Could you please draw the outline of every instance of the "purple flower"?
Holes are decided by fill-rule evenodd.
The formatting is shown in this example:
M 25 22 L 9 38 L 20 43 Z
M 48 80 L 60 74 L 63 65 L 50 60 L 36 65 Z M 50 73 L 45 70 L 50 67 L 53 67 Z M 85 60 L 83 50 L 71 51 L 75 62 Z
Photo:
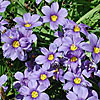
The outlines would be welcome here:
M 80 46 L 80 44 L 84 39 L 80 37 L 73 36 L 73 38 L 66 36 L 68 37 L 64 37 L 62 41 L 62 45 L 59 47 L 58 51 L 63 51 L 65 55 L 68 51 L 77 51 L 81 49 Z
M 40 85 L 38 87 L 37 81 L 31 80 L 30 82 L 29 80 L 28 86 L 22 86 L 19 91 L 21 95 L 25 95 L 24 96 L 23 100 L 49 100 L 49 97 L 46 93 L 42 92 L 46 90 L 42 87 L 42 89 Z
M 56 53 L 57 49 L 57 46 L 53 43 L 51 43 L 49 47 L 49 51 L 45 48 L 41 48 L 41 52 L 45 55 L 39 55 L 35 60 L 37 64 L 43 64 L 42 68 L 43 67 L 45 69 L 49 69 L 51 64 L 52 64 L 56 61 L 55 60 L 59 59 L 57 58 L 62 54 L 58 52 L 59 53 Z
M 36 0 L 36 4 L 38 4 L 43 0 Z M 44 0 L 49 3 L 52 1 L 50 0 Z
M 76 72 L 76 68 L 79 66 L 81 66 L 81 60 L 84 56 L 84 55 L 83 51 L 79 50 L 78 51 L 70 52 L 69 52 L 64 56 L 69 60 L 64 62 L 68 64 L 67 65 L 71 67 L 71 69 L 75 74 Z
M 8 22 L 4 20 L 2 20 L 1 21 L 2 17 L 1 15 L 0 18 L 1 22 L 0 20 L 0 31 L 2 32 L 7 28 L 2 25 L 8 24 Z
M 30 78 L 34 80 L 38 80 L 41 86 L 44 87 L 48 88 L 50 86 L 50 82 L 49 82 L 48 78 L 53 76 L 53 71 L 48 71 L 42 68 L 37 71 L 35 71 L 31 74 Z
M 68 100 L 88 100 L 86 99 L 88 95 L 88 89 L 84 87 L 81 87 L 81 88 L 77 90 L 73 90 L 73 92 L 71 91 L 68 92 L 70 93 L 67 93 L 66 98 L 67 96 Z
M 87 43 L 85 42 L 81 43 L 82 48 L 81 46 L 82 49 L 92 53 L 92 57 L 95 63 L 98 63 L 100 60 L 100 37 L 99 39 L 99 40 L 98 40 L 96 35 L 94 34 L 89 34 L 88 38 L 90 42 L 91 43 Z
M 14 82 L 13 85 L 16 85 L 18 83 L 21 85 L 26 85 L 27 86 L 30 79 L 29 78 L 30 74 L 31 76 L 31 72 L 28 72 L 27 68 L 24 72 L 24 74 L 21 72 L 16 72 L 14 76 L 16 80 L 17 79 L 19 81 Z
M 3 46 L 2 47 L 3 52 L 3 56 L 7 58 L 12 58 L 10 59 L 14 60 L 18 57 L 20 60 L 24 60 L 25 56 L 24 52 L 21 47 L 19 41 L 19 37 L 20 39 L 18 32 L 14 31 L 11 30 L 10 32 L 9 30 L 1 36 L 2 41 L 5 42 Z
M 15 26 L 18 27 L 24 27 L 26 29 L 30 29 L 34 27 L 41 26 L 42 22 L 38 21 L 40 17 L 39 15 L 35 14 L 31 16 L 31 14 L 29 13 L 25 13 L 23 16 L 23 18 L 19 17 L 17 17 L 13 20 L 17 23 L 19 23 Z
M 66 18 L 66 22 L 63 27 L 63 28 L 65 35 L 70 36 L 74 36 L 72 35 L 76 36 L 74 35 L 79 36 L 80 36 L 80 32 L 81 32 L 87 36 L 88 36 L 89 33 L 87 32 L 86 28 L 90 28 L 90 27 L 86 25 L 81 23 L 82 24 L 77 25 L 74 21 L 67 19 Z
M 66 90 L 70 90 L 73 86 L 73 90 L 77 90 L 83 87 L 84 86 L 90 86 L 91 88 L 92 84 L 85 80 L 83 76 L 79 74 L 75 74 L 69 71 L 64 74 L 64 79 L 68 80 L 67 81 L 67 82 L 68 83 L 64 84 L 63 89 Z
M 90 92 L 90 90 L 88 93 L 88 89 L 83 87 L 78 90 L 73 90 L 73 93 L 72 91 L 68 91 L 70 92 L 65 96 L 69 99 L 67 100 L 99 100 L 98 97 L 97 93 L 96 93 L 93 89 L 91 94 L 93 95 L 89 96 Z
M 54 30 L 58 29 L 58 25 L 62 25 L 62 27 L 65 22 L 65 18 L 67 15 L 68 14 L 66 9 L 65 8 L 61 8 L 58 12 L 59 6 L 57 2 L 53 2 L 55 3 L 52 3 L 51 8 L 48 6 L 44 6 L 42 9 L 42 11 L 45 16 L 41 17 L 43 18 L 43 23 L 51 22 L 50 23 L 50 27 L 53 31 Z
M 4 57 L 8 58 L 12 58 L 10 59 L 15 60 L 17 57 L 19 60 L 23 60 L 22 61 L 27 59 L 27 55 L 26 51 L 28 51 L 32 50 L 31 45 L 33 41 L 34 43 L 37 39 L 36 35 L 31 33 L 33 32 L 30 30 L 26 30 L 23 28 L 20 29 L 20 27 L 18 32 L 16 29 L 14 29 L 8 30 L 6 33 L 2 34 L 1 39 L 2 42 L 5 42 L 3 46 L 2 45 L 3 53 Z M 25 49 L 25 53 L 24 51 Z
M 11 2 L 7 1 L 0 0 L 0 12 L 4 12 L 6 9 L 6 8 L 10 3 Z

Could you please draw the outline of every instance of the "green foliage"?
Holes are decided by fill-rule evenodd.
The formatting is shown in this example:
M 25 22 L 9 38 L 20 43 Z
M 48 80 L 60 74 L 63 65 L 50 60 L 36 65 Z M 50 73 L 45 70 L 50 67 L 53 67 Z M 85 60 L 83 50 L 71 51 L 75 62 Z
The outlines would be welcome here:
M 40 16 L 44 16 L 43 15 L 41 11 L 41 9 L 44 5 L 48 5 L 50 6 L 52 2 L 57 1 L 55 2 L 59 2 L 60 6 L 60 8 L 63 7 L 67 9 L 68 11 L 68 18 L 75 21 L 79 24 L 81 22 L 91 27 L 91 29 L 89 29 L 89 32 L 94 33 L 99 37 L 100 37 L 100 4 L 100 0 L 52 0 L 49 4 L 47 3 L 43 0 L 40 4 L 41 5 L 36 5 L 35 0 L 11 0 L 11 4 L 7 7 L 7 9 L 4 13 L 0 13 L 3 17 L 5 19 L 9 22 L 8 29 L 12 27 L 14 27 L 15 23 L 13 20 L 13 18 L 17 17 L 21 17 L 24 13 L 30 12 L 32 14 L 36 14 L 36 13 L 40 15 Z M 15 81 L 14 76 L 14 74 L 18 71 L 24 72 L 22 71 L 24 71 L 26 67 L 25 66 L 25 62 L 22 62 L 17 59 L 13 62 L 11 60 L 7 59 L 4 58 L 2 54 L 2 49 L 1 49 L 3 44 L 0 43 L 0 76 L 3 74 L 7 74 L 8 76 L 8 82 L 9 90 L 7 94 L 7 100 L 13 100 L 13 99 L 17 93 L 15 89 L 13 87 L 13 82 Z M 37 47 L 38 50 L 40 46 L 41 47 L 48 47 L 50 43 L 52 43 L 55 38 L 53 35 L 54 33 L 54 31 L 51 31 L 49 28 L 49 24 L 47 23 L 48 24 L 44 24 L 43 27 L 37 27 L 33 29 L 33 33 L 35 33 L 36 34 L 38 38 L 38 42 L 34 43 L 36 44 L 32 46 L 33 48 Z M 59 98 L 61 100 L 67 98 L 63 96 L 65 96 L 65 92 L 61 89 L 62 87 L 59 82 L 57 84 L 57 81 L 53 81 L 51 82 L 55 85 L 49 88 L 47 92 L 53 100 L 55 100 Z M 57 85 L 61 88 L 57 88 L 56 86 Z M 87 53 L 88 56 L 91 56 L 89 55 L 91 54 Z M 35 49 L 33 49 L 32 53 L 33 51 L 34 53 Z M 28 56 L 30 54 L 29 52 Z M 55 91 L 52 91 L 53 90 Z

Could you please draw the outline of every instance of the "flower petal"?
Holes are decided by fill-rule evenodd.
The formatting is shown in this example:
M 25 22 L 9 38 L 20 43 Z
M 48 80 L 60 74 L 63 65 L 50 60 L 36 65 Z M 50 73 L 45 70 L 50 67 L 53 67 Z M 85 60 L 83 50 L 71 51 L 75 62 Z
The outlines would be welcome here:
M 45 23 L 50 22 L 50 18 L 47 16 L 43 16 L 42 19 L 43 19 L 43 23 Z
M 24 77 L 22 72 L 16 72 L 14 76 L 17 80 L 20 80 Z
M 61 17 L 66 17 L 68 14 L 67 10 L 65 8 L 61 8 L 58 13 L 58 16 Z
M 49 47 L 49 51 L 55 53 L 57 49 L 57 48 L 56 44 L 52 43 L 51 43 Z
M 46 57 L 42 55 L 39 55 L 35 60 L 37 64 L 42 64 L 46 61 Z
M 75 93 L 74 93 L 70 91 L 69 92 L 66 96 L 69 100 L 78 100 L 78 98 Z
M 39 99 L 40 100 L 49 100 L 49 96 L 45 93 L 41 93 Z
M 59 6 L 60 5 L 56 2 L 54 2 L 53 4 L 52 2 L 51 9 L 51 13 L 53 13 L 53 14 L 58 12 Z
M 70 72 L 66 72 L 64 75 L 64 79 L 71 81 L 72 81 L 72 80 L 74 77 L 74 75 Z
M 7 80 L 7 76 L 6 75 L 2 75 L 0 78 L 0 88 Z
M 23 19 L 20 17 L 15 17 L 17 18 L 13 19 L 16 23 L 23 25 L 24 23 Z
M 41 51 L 44 55 L 47 55 L 49 53 L 48 48 L 47 50 L 44 46 L 43 48 L 42 46 Z
M 30 96 L 26 96 L 22 99 L 25 100 L 32 100 Z
M 19 90 L 20 94 L 25 95 L 29 95 L 30 91 L 30 89 L 26 86 L 22 86 Z
M 42 13 L 46 15 L 46 16 L 50 16 L 50 7 L 48 6 L 43 6 L 42 9 Z
M 54 30 L 58 29 L 58 24 L 53 22 L 50 22 L 50 27 L 53 31 Z
M 81 47 L 84 51 L 85 50 L 89 52 L 92 52 L 93 50 L 93 48 L 90 44 L 83 42 L 81 43 L 80 44 L 80 49 Z
M 40 16 L 38 14 L 34 14 L 33 16 L 32 14 L 31 21 L 31 22 L 35 22 L 39 20 Z
M 23 16 L 24 22 L 27 23 L 28 22 L 29 23 L 31 19 L 31 14 L 29 13 L 25 13 Z
M 30 89 L 34 88 L 32 89 L 36 89 L 38 84 L 37 85 L 37 81 L 35 80 L 33 80 L 31 79 L 28 84 L 28 86 Z
M 94 46 L 96 46 L 97 42 L 97 36 L 94 34 L 89 34 L 88 37 L 89 40 L 91 45 Z
M 71 82 L 67 82 L 63 87 L 64 90 L 70 90 L 72 88 L 73 84 Z

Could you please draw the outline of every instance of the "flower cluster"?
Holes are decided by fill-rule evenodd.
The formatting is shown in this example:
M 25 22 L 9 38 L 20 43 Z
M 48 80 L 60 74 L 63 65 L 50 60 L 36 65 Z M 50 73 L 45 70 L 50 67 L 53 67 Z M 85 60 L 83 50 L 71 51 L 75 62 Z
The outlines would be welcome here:
M 62 89 L 66 91 L 66 98 L 69 100 L 99 100 L 98 95 L 95 90 L 94 90 L 90 87 L 92 87 L 91 78 L 95 77 L 96 76 L 100 77 L 100 70 L 99 70 L 97 65 L 100 61 L 100 39 L 96 35 L 92 33 L 91 34 L 85 29 L 90 28 L 90 27 L 82 23 L 78 25 L 73 21 L 66 18 L 68 14 L 67 10 L 64 8 L 59 9 L 59 3 L 55 2 L 51 4 L 51 7 L 47 6 L 43 6 L 42 10 L 40 11 L 46 16 L 41 16 L 37 14 L 35 14 L 31 15 L 30 13 L 26 13 L 21 17 L 17 17 L 12 20 L 17 23 L 14 28 L 8 29 L 2 25 L 9 24 L 5 21 L 3 19 L 0 23 L 0 29 L 2 33 L 1 36 L 1 41 L 3 44 L 2 48 L 4 57 L 9 58 L 14 61 L 17 58 L 22 61 L 26 61 L 28 57 L 27 56 L 27 52 L 33 51 L 32 50 L 32 43 L 36 42 L 37 40 L 37 36 L 33 33 L 32 29 L 33 29 L 38 26 L 42 26 L 42 24 L 49 23 L 50 29 L 54 31 L 55 31 L 54 35 L 56 38 L 53 43 L 50 44 L 48 49 L 44 47 L 40 47 L 39 51 L 40 49 L 41 54 L 37 54 L 35 57 L 33 53 L 31 56 L 34 56 L 32 60 L 33 61 L 29 61 L 25 62 L 25 65 L 29 68 L 25 69 L 24 74 L 21 72 L 16 72 L 14 76 L 17 81 L 14 82 L 13 85 L 19 93 L 16 97 L 17 99 L 22 100 L 50 100 L 50 97 L 46 94 L 45 90 L 49 88 L 51 84 L 49 78 L 56 80 L 54 81 L 58 81 L 62 82 L 63 89 L 62 87 Z M 6 7 L 4 6 L 4 2 L 7 7 L 10 3 L 7 1 L 5 1 L 0 4 L 0 12 L 4 11 Z M 0 88 L 4 83 L 3 79 L 0 78 L 1 86 L 0 84 Z M 89 41 L 85 41 L 85 39 L 81 36 L 82 32 L 84 36 Z M 62 26 L 61 31 L 56 31 L 59 27 L 60 24 L 61 28 Z M 40 0 L 36 0 L 36 3 L 38 4 L 42 1 Z M 90 53 L 91 55 L 89 58 L 86 53 Z M 46 2 L 50 2 L 52 0 L 45 0 Z M 0 21 L 1 19 L 3 17 L 0 17 Z

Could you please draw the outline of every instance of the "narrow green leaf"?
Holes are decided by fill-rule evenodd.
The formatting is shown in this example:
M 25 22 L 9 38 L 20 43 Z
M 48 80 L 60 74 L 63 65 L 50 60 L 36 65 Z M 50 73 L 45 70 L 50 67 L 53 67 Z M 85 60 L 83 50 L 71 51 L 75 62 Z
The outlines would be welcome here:
M 77 24 L 84 20 L 84 19 L 89 18 L 89 16 L 93 15 L 96 11 L 100 10 L 100 4 L 94 8 L 87 13 L 76 22 Z

